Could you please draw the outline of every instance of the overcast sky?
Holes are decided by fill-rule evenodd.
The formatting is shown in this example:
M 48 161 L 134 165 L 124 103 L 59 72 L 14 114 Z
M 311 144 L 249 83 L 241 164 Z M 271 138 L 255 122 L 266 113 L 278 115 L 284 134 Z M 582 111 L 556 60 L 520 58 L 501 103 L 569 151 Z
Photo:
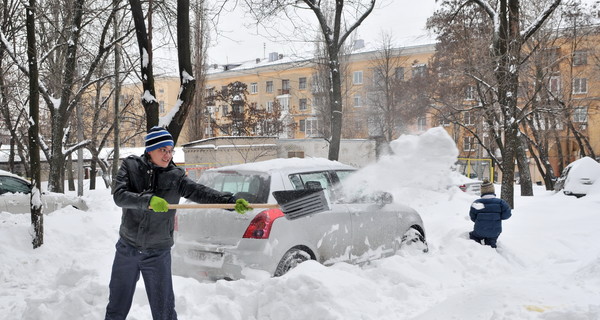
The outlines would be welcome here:
M 305 57 L 313 52 L 313 46 L 311 42 L 302 41 L 301 36 L 310 33 L 306 30 L 308 26 L 319 27 L 313 12 L 307 11 L 301 23 L 295 27 L 285 26 L 287 20 L 279 20 L 277 30 L 264 28 L 257 26 L 252 17 L 240 6 L 234 7 L 234 4 L 243 2 L 232 0 L 209 0 L 214 3 L 218 1 L 227 1 L 227 6 L 222 10 L 216 23 L 218 33 L 214 32 L 211 37 L 211 45 L 208 52 L 208 63 L 213 64 L 223 64 L 247 61 L 267 57 L 270 52 L 277 52 L 288 56 L 293 55 Z M 428 33 L 425 27 L 426 22 L 443 0 L 377 0 L 376 7 L 359 28 L 355 32 L 353 36 L 357 39 L 363 39 L 367 45 L 375 47 L 381 42 L 382 33 L 392 34 L 392 43 L 399 46 L 407 46 L 434 42 L 435 36 Z M 175 48 L 168 48 L 155 53 L 155 70 L 158 74 L 167 73 L 177 74 L 177 54 Z M 580 0 L 588 4 L 595 3 L 599 6 L 600 0 Z M 535 2 L 539 0 L 529 0 Z
M 270 35 L 264 30 L 256 25 L 252 26 L 252 18 L 244 18 L 243 9 L 238 7 L 235 11 L 223 12 L 218 24 L 220 35 L 214 35 L 211 40 L 212 46 L 209 50 L 209 62 L 220 64 L 250 60 L 257 58 L 263 58 L 271 52 L 277 52 L 287 54 L 300 54 L 304 50 L 311 50 L 313 45 L 302 42 L 293 42 L 278 35 L 272 31 Z M 377 2 L 376 7 L 369 17 L 362 24 L 356 32 L 356 37 L 362 39 L 366 42 L 377 42 L 381 37 L 382 32 L 392 33 L 394 43 L 401 46 L 432 41 L 432 37 L 428 37 L 425 28 L 426 19 L 434 12 L 437 3 L 433 0 L 382 0 Z M 305 23 L 317 25 L 316 19 L 312 13 L 306 17 Z

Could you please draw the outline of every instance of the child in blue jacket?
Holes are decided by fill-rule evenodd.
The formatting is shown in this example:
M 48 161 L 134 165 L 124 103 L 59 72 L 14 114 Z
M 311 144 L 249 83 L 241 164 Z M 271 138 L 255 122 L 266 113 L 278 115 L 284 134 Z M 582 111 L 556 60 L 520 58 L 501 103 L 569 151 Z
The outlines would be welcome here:
M 499 236 L 502 231 L 502 221 L 511 217 L 511 209 L 507 202 L 496 197 L 494 185 L 485 179 L 481 187 L 481 198 L 474 201 L 470 208 L 470 217 L 474 223 L 474 230 L 469 233 L 470 239 L 474 240 L 480 243 L 496 248 L 496 243 Z

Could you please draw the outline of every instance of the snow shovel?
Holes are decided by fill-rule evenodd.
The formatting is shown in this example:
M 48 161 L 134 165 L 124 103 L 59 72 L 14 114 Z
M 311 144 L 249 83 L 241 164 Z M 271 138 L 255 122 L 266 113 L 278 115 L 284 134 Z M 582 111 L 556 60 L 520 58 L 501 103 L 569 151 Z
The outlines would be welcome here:
M 305 216 L 329 210 L 329 203 L 322 188 L 316 189 L 289 190 L 283 191 L 274 191 L 273 195 L 280 206 L 282 211 L 287 219 L 292 220 Z
M 320 189 L 289 190 L 281 191 L 274 191 L 273 194 L 278 204 L 259 203 L 249 203 L 248 207 L 252 209 L 261 208 L 280 208 L 287 219 L 292 220 L 305 216 L 320 212 L 330 210 L 329 205 L 324 192 L 322 188 Z M 168 209 L 234 209 L 235 204 L 230 203 L 224 204 L 220 203 L 206 204 L 188 203 L 190 204 L 169 204 Z

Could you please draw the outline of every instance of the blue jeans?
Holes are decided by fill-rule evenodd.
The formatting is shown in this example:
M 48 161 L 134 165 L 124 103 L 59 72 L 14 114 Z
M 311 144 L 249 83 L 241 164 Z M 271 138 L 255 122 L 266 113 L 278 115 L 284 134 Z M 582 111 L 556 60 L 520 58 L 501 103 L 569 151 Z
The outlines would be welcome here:
M 131 306 L 136 285 L 141 272 L 145 285 L 153 319 L 158 320 L 177 320 L 177 315 L 175 309 L 171 270 L 171 256 L 170 249 L 155 250 L 157 249 L 139 250 L 120 239 L 115 245 L 116 250 L 109 287 L 110 293 L 109 300 L 106 310 L 105 320 L 122 319 L 126 318 Z
M 471 239 L 481 244 L 482 239 L 483 240 L 485 245 L 488 245 L 492 247 L 492 248 L 496 248 L 497 246 L 497 241 L 498 237 L 481 237 L 472 232 L 469 233 L 470 239 Z

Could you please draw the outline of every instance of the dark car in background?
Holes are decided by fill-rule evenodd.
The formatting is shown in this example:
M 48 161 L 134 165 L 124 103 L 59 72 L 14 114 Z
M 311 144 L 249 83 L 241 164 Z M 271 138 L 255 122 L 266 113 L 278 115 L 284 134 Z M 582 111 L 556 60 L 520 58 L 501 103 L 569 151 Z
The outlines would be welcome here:
M 30 195 L 32 191 L 32 186 L 28 180 L 4 170 L 0 170 L 0 211 L 12 213 L 30 213 Z M 74 208 L 85 211 L 89 208 L 83 199 L 59 193 L 49 192 L 43 192 L 41 197 L 43 204 L 43 213 L 49 213 L 68 206 L 76 207 Z

